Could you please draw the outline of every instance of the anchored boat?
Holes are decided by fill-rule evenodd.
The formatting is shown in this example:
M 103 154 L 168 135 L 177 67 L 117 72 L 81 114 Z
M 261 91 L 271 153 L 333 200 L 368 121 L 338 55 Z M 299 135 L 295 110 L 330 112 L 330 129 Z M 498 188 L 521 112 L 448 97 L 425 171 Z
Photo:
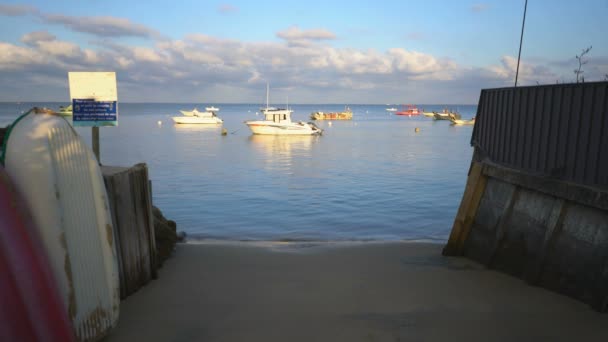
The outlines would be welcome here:
M 446 108 L 445 107 L 441 113 L 435 112 L 434 113 L 434 119 L 437 120 L 449 120 L 451 121 L 452 119 L 459 120 L 461 119 L 461 115 L 456 112 L 452 112 L 450 111 Z
M 292 122 L 291 117 L 292 110 L 272 107 L 268 106 L 269 98 L 269 89 L 267 84 L 267 91 L 266 108 L 261 109 L 261 111 L 264 116 L 264 120 L 255 120 L 245 121 L 244 123 L 249 127 L 253 134 L 278 135 L 320 135 L 324 131 L 311 122 Z
M 203 112 L 197 110 L 195 107 L 192 111 L 179 110 L 184 115 L 182 116 L 171 117 L 176 124 L 219 124 L 224 121 L 216 115 L 215 111 L 207 110 Z M 219 110 L 219 109 L 212 107 L 208 107 L 215 109 Z
M 59 109 L 58 114 L 62 115 L 63 116 L 72 116 L 73 114 L 72 104 L 67 106 L 60 106 Z
M 415 106 L 413 105 L 404 105 L 401 110 L 396 112 L 397 113 L 394 114 L 399 115 L 416 116 L 421 114 L 420 110 Z
M 315 120 L 352 120 L 353 115 L 352 110 L 348 107 L 346 107 L 344 111 L 340 112 L 332 112 L 328 113 L 320 112 L 315 112 L 310 115 L 310 119 Z

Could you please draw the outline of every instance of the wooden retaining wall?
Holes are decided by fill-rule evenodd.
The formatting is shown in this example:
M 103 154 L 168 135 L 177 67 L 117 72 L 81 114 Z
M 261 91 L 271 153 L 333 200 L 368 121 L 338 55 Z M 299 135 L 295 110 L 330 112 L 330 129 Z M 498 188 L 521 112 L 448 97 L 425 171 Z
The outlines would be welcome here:
M 129 168 L 123 167 L 102 166 L 102 171 L 110 204 L 117 250 L 120 277 L 121 299 L 125 298 L 136 291 L 157 276 L 156 250 L 152 206 L 151 186 L 148 176 L 148 167 L 142 163 Z

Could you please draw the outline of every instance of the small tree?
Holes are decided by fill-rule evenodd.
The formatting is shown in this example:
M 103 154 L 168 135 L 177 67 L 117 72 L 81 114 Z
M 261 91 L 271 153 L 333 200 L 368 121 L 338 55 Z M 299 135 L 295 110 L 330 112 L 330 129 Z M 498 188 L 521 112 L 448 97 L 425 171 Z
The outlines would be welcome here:
M 582 82 L 584 82 L 584 78 L 582 74 L 585 72 L 582 70 L 582 66 L 586 64 L 587 64 L 588 61 L 582 58 L 592 49 L 592 46 L 591 46 L 587 48 L 582 50 L 581 54 L 576 56 L 576 58 L 579 64 L 578 69 L 575 69 L 574 72 L 576 75 L 576 81 L 577 83 Z

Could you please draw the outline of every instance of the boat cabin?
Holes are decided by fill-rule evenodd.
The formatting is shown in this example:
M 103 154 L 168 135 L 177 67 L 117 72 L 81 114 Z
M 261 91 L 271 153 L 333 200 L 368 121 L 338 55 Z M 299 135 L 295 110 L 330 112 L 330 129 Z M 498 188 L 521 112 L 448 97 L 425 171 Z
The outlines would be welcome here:
M 276 123 L 285 122 L 291 122 L 291 120 L 290 116 L 291 112 L 290 110 L 282 109 L 273 109 L 271 110 L 263 110 L 263 114 L 265 115 L 265 120 L 267 121 L 271 121 Z

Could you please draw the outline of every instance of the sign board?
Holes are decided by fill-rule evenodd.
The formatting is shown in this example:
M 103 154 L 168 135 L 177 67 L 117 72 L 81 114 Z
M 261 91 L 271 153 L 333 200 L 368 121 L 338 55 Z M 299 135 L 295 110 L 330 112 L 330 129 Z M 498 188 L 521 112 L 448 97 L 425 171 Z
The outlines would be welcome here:
M 116 77 L 115 72 L 69 72 L 68 74 L 70 93 L 70 97 L 72 101 L 73 117 L 73 126 L 118 126 L 117 94 Z

